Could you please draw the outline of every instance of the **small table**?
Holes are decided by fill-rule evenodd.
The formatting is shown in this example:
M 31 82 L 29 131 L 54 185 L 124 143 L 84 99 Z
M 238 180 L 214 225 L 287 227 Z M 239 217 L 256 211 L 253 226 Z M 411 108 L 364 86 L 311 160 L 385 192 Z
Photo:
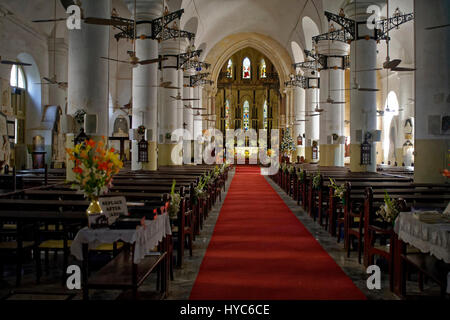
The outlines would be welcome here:
M 139 226 L 135 229 L 93 229 L 83 228 L 77 234 L 71 246 L 71 253 L 79 260 L 83 261 L 82 281 L 83 283 L 83 297 L 86 301 L 89 298 L 88 293 L 88 289 L 131 289 L 135 300 L 137 296 L 137 289 L 154 269 L 161 264 L 163 265 L 162 272 L 161 290 L 163 294 L 167 294 L 168 284 L 168 259 L 167 255 L 168 243 L 168 238 L 171 234 L 170 220 L 168 215 L 165 213 L 159 216 L 154 220 L 146 220 L 144 226 Z M 94 248 L 101 244 L 112 243 L 121 240 L 127 244 L 125 251 L 120 254 L 111 261 L 88 280 L 88 255 L 89 247 Z M 161 243 L 160 252 L 152 252 L 150 251 Z
M 406 243 L 411 245 L 424 253 L 429 253 L 429 256 L 425 255 L 412 255 L 408 260 L 423 271 L 430 266 L 430 260 L 438 260 L 439 267 L 432 270 L 432 277 L 439 277 L 439 280 L 444 281 L 446 269 L 450 270 L 450 219 L 446 218 L 442 214 L 442 218 L 421 220 L 420 216 L 425 214 L 430 215 L 430 213 L 422 212 L 402 212 L 397 218 L 394 229 L 395 233 L 394 260 L 395 275 L 394 280 L 394 292 L 403 297 L 405 293 L 405 259 L 407 258 L 406 249 Z M 449 293 L 449 285 L 447 279 L 447 293 Z

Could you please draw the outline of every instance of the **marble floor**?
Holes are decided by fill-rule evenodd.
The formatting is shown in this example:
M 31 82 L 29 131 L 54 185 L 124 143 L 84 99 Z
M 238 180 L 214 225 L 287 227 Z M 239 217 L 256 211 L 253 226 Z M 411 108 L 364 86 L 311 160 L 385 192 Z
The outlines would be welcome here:
M 355 251 L 348 259 L 342 243 L 337 243 L 336 239 L 316 223 L 278 186 L 270 178 L 266 177 L 268 182 L 285 202 L 295 215 L 362 292 L 370 299 L 382 299 L 395 300 L 399 298 L 389 290 L 388 276 L 386 272 L 382 273 L 382 285 L 380 290 L 368 290 L 366 283 L 368 275 L 363 265 L 359 265 Z M 76 290 L 67 290 L 61 283 L 61 263 L 57 263 L 52 266 L 48 273 L 44 275 L 40 285 L 35 285 L 34 270 L 34 264 L 31 262 L 24 267 L 23 284 L 18 288 L 14 288 L 14 267 L 4 269 L 6 274 L 0 282 L 0 299 L 42 299 L 51 300 L 72 299 L 76 300 L 81 299 L 81 292 Z M 174 269 L 174 281 L 170 281 L 169 294 L 167 299 L 172 300 L 188 299 L 213 232 L 221 208 L 235 172 L 231 171 L 226 187 L 226 192 L 222 194 L 222 200 L 217 202 L 205 222 L 200 235 L 196 237 L 193 247 L 193 254 L 192 258 L 186 249 L 183 267 Z M 117 298 L 121 291 L 90 290 L 90 298 L 94 300 L 107 300 Z M 140 288 L 141 292 L 155 291 L 155 275 L 151 275 Z M 418 294 L 417 281 L 408 281 L 408 292 Z M 436 294 L 438 288 L 429 282 L 425 286 L 425 293 Z

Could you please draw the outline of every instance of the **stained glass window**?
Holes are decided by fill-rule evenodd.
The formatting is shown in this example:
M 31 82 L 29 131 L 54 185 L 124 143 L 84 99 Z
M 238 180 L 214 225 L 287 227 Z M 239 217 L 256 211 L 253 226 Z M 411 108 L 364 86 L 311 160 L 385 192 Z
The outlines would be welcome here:
M 243 109 L 243 127 L 244 131 L 247 131 L 249 128 L 249 118 L 250 108 L 249 103 L 247 100 L 244 102 Z
M 267 77 L 266 70 L 266 64 L 264 59 L 261 60 L 260 74 L 260 78 L 265 78 Z
M 230 119 L 229 115 L 230 109 L 230 105 L 229 100 L 226 100 L 225 111 L 225 128 L 228 129 L 229 129 Z
M 227 78 L 232 78 L 233 76 L 233 63 L 231 59 L 229 59 L 227 66 L 227 75 L 226 73 Z
M 247 56 L 243 61 L 243 79 L 250 79 L 251 77 L 251 63 L 249 58 Z
M 263 107 L 263 117 L 264 129 L 268 130 L 267 129 L 268 125 L 267 117 L 268 119 L 268 109 L 267 100 L 265 100 Z

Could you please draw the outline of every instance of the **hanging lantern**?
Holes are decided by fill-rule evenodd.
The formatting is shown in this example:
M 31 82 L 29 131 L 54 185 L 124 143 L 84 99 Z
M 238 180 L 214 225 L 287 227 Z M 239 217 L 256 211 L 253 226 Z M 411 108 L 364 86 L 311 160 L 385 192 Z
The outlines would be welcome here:
M 74 144 L 75 146 L 81 143 L 82 143 L 88 139 L 88 136 L 85 134 L 84 129 L 85 128 L 81 128 L 80 131 L 80 133 L 76 136 L 74 140 Z
M 365 139 L 363 143 L 361 145 L 361 165 L 370 165 L 371 163 L 371 144 Z
M 312 159 L 314 160 L 318 160 L 318 148 L 317 141 L 314 141 L 312 147 Z
M 141 140 L 138 144 L 138 162 L 148 162 L 148 144 L 146 140 L 145 140 L 143 136 Z
M 299 134 L 297 138 L 297 144 L 298 146 L 302 146 L 303 139 L 301 135 Z

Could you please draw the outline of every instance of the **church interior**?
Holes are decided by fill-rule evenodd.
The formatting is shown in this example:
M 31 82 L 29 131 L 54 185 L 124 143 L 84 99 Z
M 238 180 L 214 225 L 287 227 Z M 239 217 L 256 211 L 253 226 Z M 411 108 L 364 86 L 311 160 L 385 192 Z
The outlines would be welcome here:
M 450 3 L 446 0 L 89 0 L 0 0 L 0 300 L 446 300 L 450 298 Z

